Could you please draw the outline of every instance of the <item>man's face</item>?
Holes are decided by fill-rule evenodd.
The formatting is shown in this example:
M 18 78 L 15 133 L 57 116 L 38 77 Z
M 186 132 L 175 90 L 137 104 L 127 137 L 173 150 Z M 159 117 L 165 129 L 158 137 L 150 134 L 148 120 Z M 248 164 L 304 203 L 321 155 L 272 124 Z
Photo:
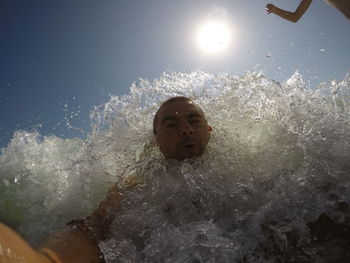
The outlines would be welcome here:
M 181 160 L 198 156 L 202 154 L 210 138 L 211 127 L 207 125 L 207 122 L 204 115 L 197 105 L 188 100 L 183 100 L 181 101 L 176 101 L 165 104 L 158 113 L 158 121 L 156 127 L 156 138 L 160 149 L 166 158 Z

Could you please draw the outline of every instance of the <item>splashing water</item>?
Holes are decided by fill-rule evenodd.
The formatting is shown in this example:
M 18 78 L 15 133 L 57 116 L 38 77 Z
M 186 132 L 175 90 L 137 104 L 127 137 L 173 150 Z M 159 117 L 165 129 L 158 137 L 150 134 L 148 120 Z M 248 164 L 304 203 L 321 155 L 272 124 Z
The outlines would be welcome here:
M 247 73 L 240 77 L 223 74 L 216 75 L 202 72 L 187 73 L 165 73 L 152 83 L 144 79 L 133 85 L 129 94 L 121 97 L 114 96 L 105 104 L 94 108 L 91 113 L 91 132 L 86 140 L 76 139 L 61 139 L 53 136 L 41 138 L 41 134 L 17 131 L 8 147 L 1 150 L 0 161 L 0 221 L 12 226 L 34 244 L 53 229 L 61 227 L 71 219 L 89 215 L 105 197 L 106 190 L 117 182 L 125 198 L 110 212 L 116 214 L 108 238 L 99 244 L 106 262 L 311 262 L 323 257 L 323 249 L 331 244 L 338 250 L 331 255 L 337 260 L 347 259 L 350 241 L 342 236 L 350 233 L 350 75 L 342 81 L 319 85 L 316 90 L 308 89 L 297 71 L 286 83 L 278 83 L 259 73 Z M 197 159 L 180 162 L 164 159 L 157 148 L 152 135 L 152 118 L 161 102 L 175 95 L 189 96 L 198 103 L 206 114 L 209 123 L 214 129 L 211 140 L 204 155 Z M 132 188 L 123 189 L 130 177 L 137 177 L 141 183 Z

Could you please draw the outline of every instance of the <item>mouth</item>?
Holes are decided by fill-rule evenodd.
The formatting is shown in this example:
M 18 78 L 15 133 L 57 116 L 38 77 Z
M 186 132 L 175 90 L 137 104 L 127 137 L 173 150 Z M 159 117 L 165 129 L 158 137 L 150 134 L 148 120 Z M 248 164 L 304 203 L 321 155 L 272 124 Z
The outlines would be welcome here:
M 200 144 L 199 144 L 193 140 L 187 140 L 189 141 L 185 142 L 181 145 L 179 145 L 179 152 L 180 156 L 179 160 L 184 160 L 182 159 L 190 158 L 201 155 L 202 151 Z
M 186 144 L 184 147 L 183 145 L 183 149 L 186 153 L 187 151 L 187 154 L 193 155 L 198 153 L 199 152 L 199 148 L 197 144 L 193 143 L 188 143 L 190 144 Z
M 196 147 L 198 145 L 194 142 L 192 141 L 188 141 L 190 142 L 187 142 L 181 145 L 180 148 L 187 149 L 191 149 Z
M 183 141 L 179 146 L 180 149 L 186 153 L 187 156 L 188 154 L 192 156 L 192 155 L 196 155 L 200 150 L 199 144 L 194 140 L 190 139 L 192 140 Z

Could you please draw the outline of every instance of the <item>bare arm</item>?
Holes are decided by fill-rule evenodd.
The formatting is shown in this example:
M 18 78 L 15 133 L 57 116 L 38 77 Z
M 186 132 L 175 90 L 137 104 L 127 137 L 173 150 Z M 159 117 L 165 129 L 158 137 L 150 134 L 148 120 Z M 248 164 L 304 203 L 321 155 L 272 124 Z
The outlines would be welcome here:
M 67 226 L 61 230 L 55 232 L 42 241 L 39 247 L 39 251 L 43 251 L 44 255 L 46 251 L 53 251 L 58 257 L 62 261 L 58 263 L 98 263 L 103 262 L 102 255 L 99 249 L 98 244 L 99 241 L 105 239 L 109 229 L 109 226 L 113 218 L 111 217 L 110 208 L 119 204 L 122 198 L 116 186 L 113 186 L 109 191 L 106 198 L 92 214 L 92 215 L 84 219 L 77 219 L 69 222 Z
M 75 220 L 70 224 L 66 226 L 62 229 L 51 234 L 41 242 L 37 250 L 33 249 L 23 238 L 10 228 L 0 223 L 0 263 L 15 263 L 22 262 L 31 263 L 98 263 L 102 261 L 99 249 L 97 244 L 90 232 L 90 227 L 96 228 L 97 232 L 102 232 L 104 226 L 108 224 L 108 207 L 119 200 L 119 196 L 115 188 L 111 190 L 107 198 L 92 215 L 92 216 L 86 219 Z
M 310 5 L 312 1 L 313 0 L 302 0 L 298 7 L 297 8 L 294 12 L 287 11 L 279 8 L 275 6 L 272 4 L 267 4 L 266 6 L 266 10 L 268 14 L 273 13 L 289 21 L 296 23 L 304 14 Z
M 61 263 L 57 256 L 53 253 L 49 252 L 50 256 L 39 253 L 29 246 L 29 244 L 23 239 L 14 231 L 8 227 L 0 223 L 0 262 L 13 263 L 19 262 L 34 263 Z
M 79 219 L 71 221 L 67 226 L 62 229 L 51 234 L 41 242 L 37 250 L 33 249 L 23 238 L 10 228 L 0 223 L 0 263 L 16 263 L 20 262 L 31 263 L 98 263 L 103 262 L 102 256 L 97 243 L 99 240 L 103 240 L 109 229 L 108 227 L 112 219 L 109 212 L 109 208 L 121 202 L 122 197 L 119 193 L 117 187 L 113 187 L 108 193 L 106 200 L 101 203 L 98 209 L 89 217 L 85 219 Z
M 0 223 L 0 263 L 15 263 L 22 262 L 29 263 L 96 263 L 103 262 L 97 243 L 94 237 L 91 233 L 90 229 L 95 228 L 96 232 L 103 232 L 103 227 L 109 223 L 108 210 L 109 206 L 119 201 L 120 198 L 116 189 L 117 188 L 113 188 L 106 199 L 92 215 L 86 219 L 74 220 L 62 229 L 51 234 L 41 242 L 37 250 L 33 249 L 23 238 L 10 228 Z
M 97 263 L 102 262 L 99 251 L 98 246 L 87 234 L 78 229 L 76 229 L 69 227 L 65 228 L 52 234 L 42 241 L 39 247 L 38 251 L 50 257 L 50 251 L 54 252 L 58 257 L 62 263 L 68 263 L 72 262 L 77 263 Z
M 33 249 L 31 246 L 14 231 L 8 227 L 0 223 L 0 262 L 13 263 L 23 262 L 30 263 L 98 263 L 103 261 L 100 258 L 98 248 L 90 238 L 79 230 L 68 227 L 51 235 L 43 242 L 38 250 Z

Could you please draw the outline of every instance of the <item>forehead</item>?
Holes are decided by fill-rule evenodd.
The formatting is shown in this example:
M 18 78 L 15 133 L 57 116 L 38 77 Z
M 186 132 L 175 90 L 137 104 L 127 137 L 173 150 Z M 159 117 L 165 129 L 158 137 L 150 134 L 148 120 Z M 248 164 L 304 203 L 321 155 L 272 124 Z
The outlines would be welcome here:
M 170 116 L 177 116 L 182 117 L 195 113 L 199 114 L 204 117 L 203 113 L 199 107 L 194 102 L 186 100 L 182 101 L 177 101 L 168 103 L 163 106 L 159 112 L 159 118 L 160 120 L 165 117 Z

